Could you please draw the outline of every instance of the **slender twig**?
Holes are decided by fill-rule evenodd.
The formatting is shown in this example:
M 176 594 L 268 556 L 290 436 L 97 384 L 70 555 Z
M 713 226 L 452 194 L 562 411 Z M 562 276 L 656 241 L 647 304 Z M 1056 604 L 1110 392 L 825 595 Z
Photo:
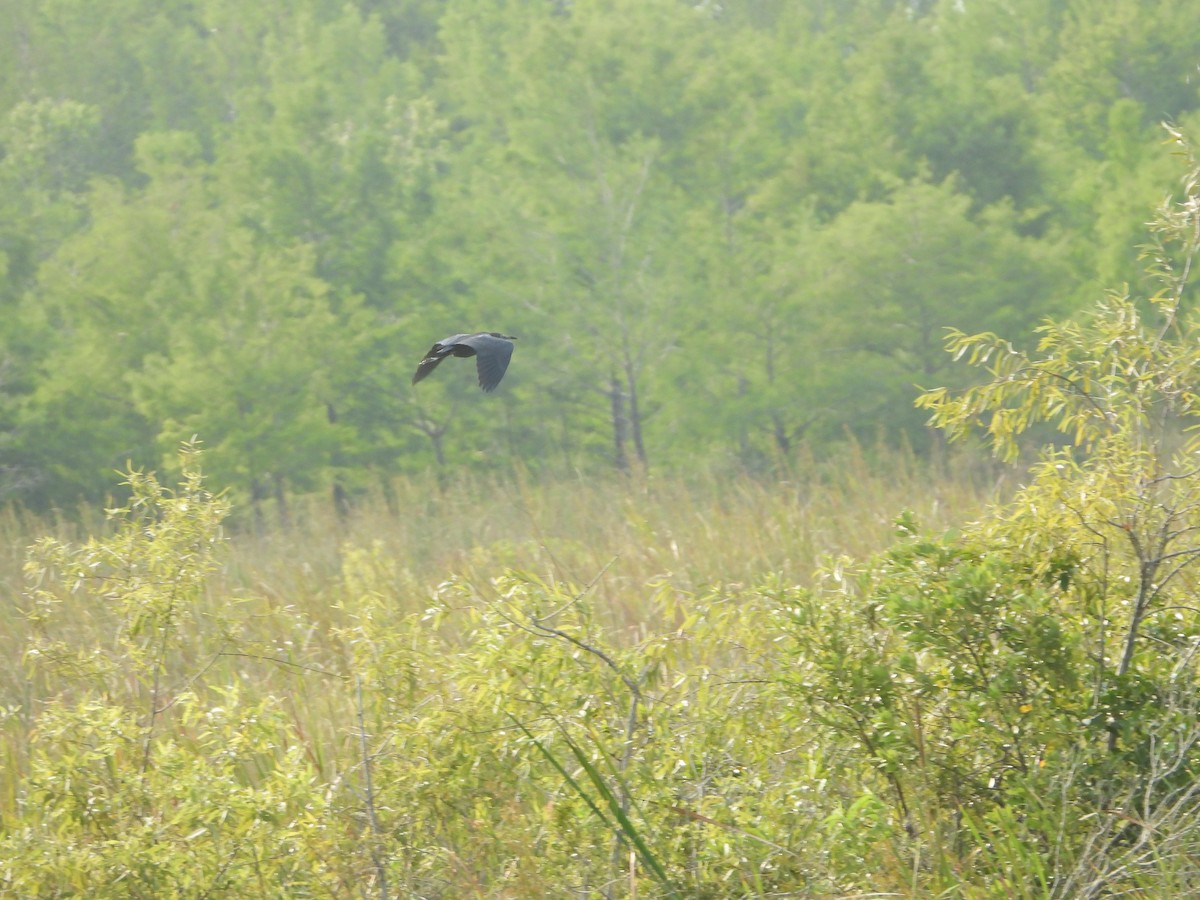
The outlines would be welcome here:
M 160 626 L 160 638 L 158 651 L 154 663 L 153 681 L 150 702 L 150 711 L 144 738 L 143 753 L 140 772 L 143 782 L 149 769 L 153 735 L 158 715 L 160 711 L 158 707 L 161 687 L 162 674 L 165 663 L 166 647 L 170 631 L 171 616 L 169 608 L 166 619 Z
M 570 608 L 576 605 L 582 600 L 617 561 L 620 556 L 613 556 L 580 592 L 565 602 L 558 608 L 541 617 L 538 621 L 554 618 Z
M 216 655 L 220 657 L 237 657 L 275 663 L 287 667 L 335 678 L 342 678 L 340 674 L 319 667 L 298 663 L 282 658 L 264 655 L 233 651 L 224 651 Z
M 537 620 L 533 620 L 532 626 L 539 631 L 558 637 L 595 656 L 612 669 L 620 678 L 636 699 L 641 699 L 641 692 L 637 683 L 621 669 L 619 665 L 604 651 L 581 640 L 559 629 L 544 625 Z
M 377 874 L 380 900 L 388 900 L 388 887 L 386 869 L 379 855 L 381 832 L 376 812 L 371 767 L 371 757 L 369 752 L 363 705 L 362 680 L 359 675 L 356 679 L 357 713 L 359 724 L 359 732 L 364 778 L 365 804 L 371 831 L 370 854 Z

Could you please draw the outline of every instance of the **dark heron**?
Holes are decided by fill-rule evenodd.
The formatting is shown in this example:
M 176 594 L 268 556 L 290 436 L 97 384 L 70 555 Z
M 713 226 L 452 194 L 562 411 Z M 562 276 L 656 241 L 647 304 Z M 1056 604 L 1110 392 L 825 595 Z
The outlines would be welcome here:
M 415 384 L 430 374 L 446 356 L 468 357 L 475 356 L 477 360 L 478 382 L 483 391 L 489 392 L 495 389 L 506 371 L 513 352 L 515 337 L 493 332 L 483 332 L 471 334 L 457 334 L 435 343 L 420 362 L 411 382 Z

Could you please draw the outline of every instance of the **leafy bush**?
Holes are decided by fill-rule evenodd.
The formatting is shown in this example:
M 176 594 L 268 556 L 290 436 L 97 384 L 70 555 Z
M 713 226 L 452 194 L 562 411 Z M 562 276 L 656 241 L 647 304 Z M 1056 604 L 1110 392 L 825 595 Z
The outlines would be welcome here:
M 1200 768 L 1196 655 L 1200 645 L 1200 616 L 1191 599 L 1200 587 L 1200 469 L 1195 465 L 1200 442 L 1184 439 L 1200 414 L 1200 318 L 1190 307 L 1190 270 L 1200 248 L 1200 170 L 1180 134 L 1172 132 L 1189 164 L 1182 198 L 1159 211 L 1147 252 L 1162 289 L 1142 304 L 1123 296 L 1108 297 L 1084 322 L 1046 323 L 1036 352 L 1024 353 L 996 336 L 951 334 L 950 351 L 987 370 L 990 380 L 960 393 L 933 390 L 920 401 L 955 438 L 980 425 L 999 454 L 1015 454 L 1020 434 L 1046 421 L 1072 439 L 1077 448 L 1049 448 L 1014 501 L 950 538 L 924 539 L 906 519 L 901 542 L 877 559 L 831 568 L 823 587 L 791 606 L 789 631 L 796 664 L 786 679 L 802 705 L 870 767 L 862 784 L 891 803 L 891 824 L 918 860 L 922 845 L 981 867 L 998 896 L 1092 896 L 1171 874 L 1194 886 L 1200 874 L 1188 860 L 1200 846 Z
M 170 661 L 186 647 L 196 650 L 198 597 L 212 568 L 227 504 L 204 489 L 194 447 L 181 453 L 184 481 L 175 493 L 144 472 L 128 473 L 129 503 L 110 512 L 112 534 L 77 547 L 47 538 L 33 548 L 28 566 L 35 634 L 26 651 L 42 701 L 34 711 L 25 774 L 15 808 L 6 809 L 0 839 L 0 889 L 13 896 L 50 897 L 84 893 L 99 897 L 200 896 L 287 896 L 335 888 L 339 877 L 319 849 L 328 843 L 324 801 L 297 735 L 276 697 L 247 697 L 237 681 L 213 690 L 198 684 L 203 668 L 181 683 Z

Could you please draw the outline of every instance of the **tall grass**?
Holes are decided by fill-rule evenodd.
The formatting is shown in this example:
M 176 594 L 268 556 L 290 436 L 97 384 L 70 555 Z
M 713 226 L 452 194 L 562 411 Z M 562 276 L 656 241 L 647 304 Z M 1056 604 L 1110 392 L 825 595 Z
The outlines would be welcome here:
M 446 705 L 456 729 L 455 699 L 496 686 L 471 686 L 473 666 L 506 666 L 512 657 L 555 641 L 553 629 L 521 625 L 540 595 L 561 612 L 586 592 L 588 611 L 573 627 L 591 630 L 640 679 L 655 667 L 642 661 L 645 647 L 680 628 L 682 602 L 661 602 L 661 597 L 705 597 L 714 611 L 765 584 L 806 586 L 822 562 L 839 555 L 866 556 L 894 540 L 896 516 L 907 510 L 926 528 L 944 530 L 974 517 L 1010 488 L 1014 473 L 958 458 L 929 462 L 904 451 L 850 448 L 836 462 L 806 465 L 792 479 L 724 476 L 539 479 L 521 470 L 504 475 L 398 479 L 342 517 L 323 496 L 293 501 L 287 525 L 263 530 L 235 517 L 188 621 L 194 623 L 165 661 L 163 696 L 238 690 L 248 700 L 261 697 L 278 704 L 295 746 L 331 795 L 380 751 L 380 766 L 408 764 L 372 743 L 378 734 L 404 734 L 408 706 L 390 707 L 393 688 L 376 696 L 366 718 L 353 686 L 373 665 L 390 682 L 423 654 L 426 631 L 412 632 L 413 615 L 429 609 L 443 649 L 468 640 L 485 641 L 442 670 L 426 659 L 423 677 L 445 680 L 406 688 L 422 709 Z M 72 540 L 103 527 L 9 511 L 0 516 L 4 553 L 0 563 L 0 708 L 8 709 L 1 734 L 0 817 L 14 813 L 22 788 L 30 730 L 43 687 L 20 660 L 31 629 L 23 613 L 27 581 L 21 570 L 27 544 L 48 533 Z M 658 709 L 698 702 L 708 689 L 685 672 L 754 670 L 754 650 L 744 648 L 749 608 L 735 620 L 743 631 L 736 640 L 714 625 L 714 637 L 668 652 L 691 655 L 677 666 L 681 681 L 657 689 Z M 56 638 L 76 648 L 103 645 L 117 618 L 101 605 L 58 622 Z M 569 732 L 573 706 L 549 712 L 554 727 L 538 731 L 533 719 L 521 725 L 538 751 L 565 762 L 583 752 Z M 485 864 L 465 857 L 475 842 L 448 823 L 440 842 L 472 879 Z M 515 798 L 493 831 L 495 845 L 522 839 L 509 819 L 540 815 L 542 807 Z M 655 816 L 689 816 L 692 830 L 714 822 L 700 798 L 681 812 L 668 803 Z M 434 800 L 454 821 L 471 801 L 446 783 Z M 537 638 L 516 649 L 487 644 L 511 624 Z M 734 687 L 724 707 L 749 716 L 752 686 Z M 595 673 L 578 683 L 563 682 L 568 692 L 610 691 Z M 410 735 L 412 742 L 440 740 L 436 714 Z M 531 696 L 543 704 L 555 697 L 555 667 Z M 442 614 L 477 606 L 492 624 Z M 678 762 L 701 774 L 714 761 L 684 754 Z M 519 672 L 505 690 L 518 699 L 525 690 Z M 721 825 L 757 839 L 751 824 Z
M 758 581 L 768 572 L 789 583 L 806 584 L 823 558 L 838 554 L 861 556 L 878 550 L 894 537 L 894 518 L 909 509 L 923 525 L 935 530 L 963 522 L 1009 488 L 1014 472 L 961 457 L 932 463 L 904 450 L 867 454 L 853 445 L 838 460 L 810 467 L 790 480 L 776 480 L 741 474 L 735 476 L 559 478 L 544 482 L 521 470 L 502 476 L 462 476 L 441 487 L 434 477 L 397 479 L 340 521 L 323 497 L 295 505 L 288 528 L 233 534 L 223 576 L 213 587 L 219 593 L 247 591 L 269 600 L 319 608 L 324 587 L 337 577 L 344 547 L 379 545 L 399 563 L 414 605 L 431 588 L 453 574 L 469 580 L 490 576 L 505 566 L 537 571 L 552 579 L 585 583 L 616 558 L 597 590 L 619 621 L 636 622 L 642 614 L 634 598 L 649 583 L 666 582 L 682 590 Z
M 847 447 L 836 460 L 800 465 L 794 478 L 774 479 L 745 474 L 680 477 L 584 477 L 541 480 L 523 470 L 488 476 L 464 474 L 448 481 L 436 474 L 396 479 L 362 500 L 349 516 L 340 516 L 324 495 L 293 500 L 287 524 L 259 530 L 234 511 L 218 574 L 209 579 L 204 613 L 217 623 L 232 603 L 252 610 L 250 636 L 260 640 L 263 656 L 320 657 L 334 665 L 341 651 L 327 626 L 344 622 L 352 610 L 334 607 L 346 548 L 374 548 L 395 562 L 398 583 L 392 586 L 398 602 L 419 610 L 439 584 L 451 578 L 483 583 L 505 568 L 535 572 L 554 583 L 583 585 L 605 569 L 592 594 L 610 626 L 629 629 L 632 638 L 649 625 L 648 585 L 667 585 L 684 593 L 716 586 L 735 588 L 771 578 L 787 584 L 806 585 L 824 559 L 839 555 L 866 556 L 893 540 L 895 516 L 909 509 L 923 526 L 936 530 L 962 523 L 1009 489 L 1015 472 L 962 456 L 931 462 L 903 449 Z M 0 701 L 7 704 L 27 693 L 20 658 L 28 627 L 21 612 L 26 578 L 22 570 L 29 544 L 46 535 L 74 541 L 104 531 L 102 511 L 83 509 L 70 516 L 42 516 L 10 508 L 0 511 Z M 201 659 L 181 654 L 176 675 L 185 676 Z M 80 629 L 72 637 L 84 646 L 96 638 Z

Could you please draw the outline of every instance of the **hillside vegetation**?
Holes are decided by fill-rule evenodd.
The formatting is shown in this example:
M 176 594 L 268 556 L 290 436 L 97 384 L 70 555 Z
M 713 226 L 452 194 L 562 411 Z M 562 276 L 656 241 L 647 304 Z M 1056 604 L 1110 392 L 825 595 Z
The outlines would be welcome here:
M 1200 25 L 1191 0 L 1016 0 L 1006 3 L 748 0 L 687 4 L 677 0 L 501 3 L 494 0 L 231 3 L 226 0 L 9 0 L 0 34 L 0 498 L 40 510 L 103 500 L 126 463 L 177 473 L 175 448 L 198 434 L 213 452 L 205 465 L 214 488 L 229 488 L 245 513 L 317 491 L 346 503 L 441 462 L 449 475 L 506 471 L 516 458 L 537 477 L 647 467 L 654 471 L 788 471 L 805 443 L 823 457 L 848 433 L 869 444 L 881 427 L 921 448 L 930 440 L 911 402 L 920 389 L 966 381 L 941 349 L 944 326 L 1024 337 L 1042 317 L 1074 311 L 1105 288 L 1144 284 L 1134 249 L 1146 215 L 1174 178 L 1159 122 L 1197 126 Z M 411 370 L 435 339 L 464 330 L 500 330 L 520 337 L 513 365 L 496 397 L 480 398 L 464 365 L 410 388 Z

